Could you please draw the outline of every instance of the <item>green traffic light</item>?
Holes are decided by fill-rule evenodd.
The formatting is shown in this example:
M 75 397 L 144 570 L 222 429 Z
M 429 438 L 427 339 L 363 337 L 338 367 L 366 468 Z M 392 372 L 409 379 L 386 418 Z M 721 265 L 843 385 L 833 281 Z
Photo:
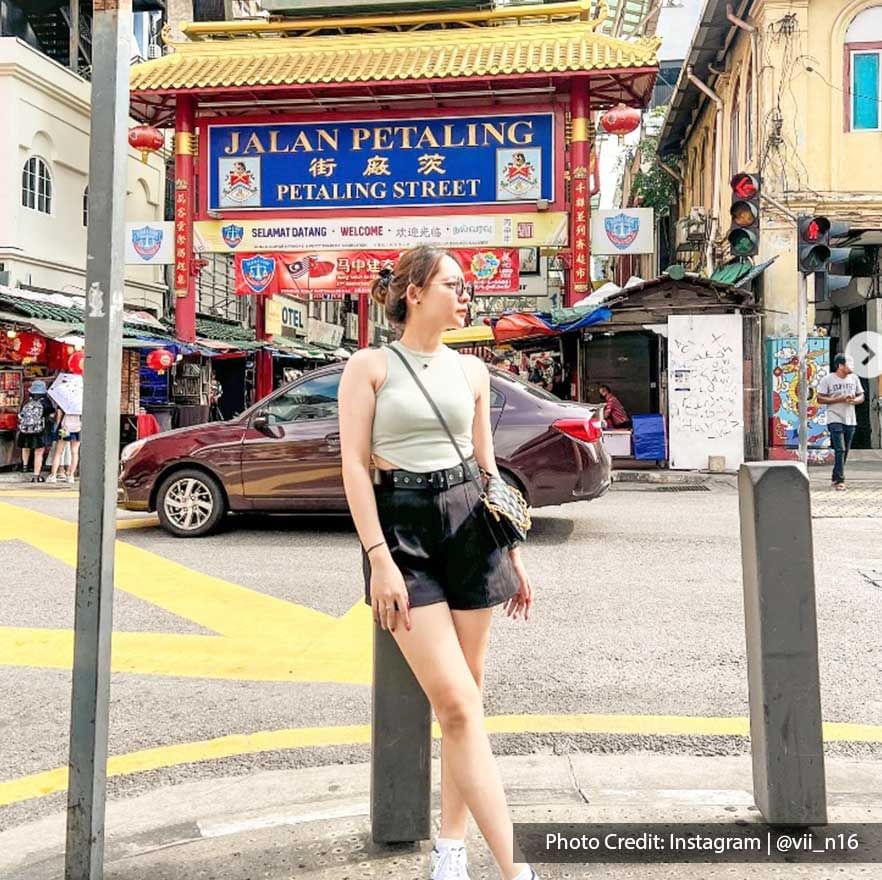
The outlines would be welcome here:
M 750 256 L 756 254 L 758 250 L 758 244 L 756 234 L 746 229 L 733 229 L 729 235 L 729 239 L 730 247 L 733 253 L 739 256 Z
M 831 257 L 831 252 L 829 247 L 825 245 L 815 245 L 815 246 L 803 249 L 801 256 L 801 264 L 804 271 L 821 271 L 825 269 Z

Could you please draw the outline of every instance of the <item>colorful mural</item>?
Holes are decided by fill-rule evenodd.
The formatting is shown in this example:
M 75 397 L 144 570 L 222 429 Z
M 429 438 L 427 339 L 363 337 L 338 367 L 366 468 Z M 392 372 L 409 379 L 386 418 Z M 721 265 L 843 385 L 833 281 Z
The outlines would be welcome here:
M 769 446 L 774 447 L 797 448 L 799 444 L 798 425 L 798 348 L 797 338 L 782 337 L 766 339 L 766 386 L 769 391 L 768 409 L 769 415 Z M 821 378 L 830 371 L 829 337 L 809 337 L 807 371 L 809 387 L 808 412 L 808 444 L 810 448 L 817 449 L 829 448 L 830 440 L 826 425 L 826 408 L 817 403 L 817 386 Z

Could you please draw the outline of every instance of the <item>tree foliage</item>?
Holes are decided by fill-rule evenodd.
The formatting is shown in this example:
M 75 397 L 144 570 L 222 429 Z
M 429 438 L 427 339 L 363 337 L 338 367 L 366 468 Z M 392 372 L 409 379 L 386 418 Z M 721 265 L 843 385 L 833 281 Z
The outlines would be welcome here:
M 658 134 L 644 135 L 639 145 L 640 167 L 635 174 L 632 189 L 632 200 L 642 206 L 654 208 L 657 219 L 669 216 L 677 199 L 677 184 L 673 177 L 661 167 L 657 151 L 659 138 Z

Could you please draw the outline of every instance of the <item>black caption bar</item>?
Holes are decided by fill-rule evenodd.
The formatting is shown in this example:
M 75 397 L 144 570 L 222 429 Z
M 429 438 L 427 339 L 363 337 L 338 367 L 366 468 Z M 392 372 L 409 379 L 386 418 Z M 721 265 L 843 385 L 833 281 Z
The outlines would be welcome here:
M 546 863 L 817 863 L 882 863 L 882 823 L 842 824 L 787 828 L 759 823 L 741 823 L 663 824 L 579 824 L 515 823 L 514 828 L 515 861 Z

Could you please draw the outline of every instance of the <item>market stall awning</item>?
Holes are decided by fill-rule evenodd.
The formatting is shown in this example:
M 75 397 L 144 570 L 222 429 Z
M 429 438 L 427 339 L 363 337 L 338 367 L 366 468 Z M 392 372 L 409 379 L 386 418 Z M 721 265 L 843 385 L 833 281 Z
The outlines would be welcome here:
M 449 345 L 460 345 L 471 344 L 492 343 L 494 339 L 493 331 L 489 326 L 483 325 L 475 325 L 445 332 L 442 336 L 442 343 Z
M 390 94 L 391 85 L 400 90 L 401 84 L 424 85 L 413 97 L 432 97 L 436 85 L 439 97 L 443 97 L 445 83 L 469 81 L 489 92 L 493 85 L 508 80 L 515 88 L 535 79 L 548 86 L 579 73 L 591 77 L 592 108 L 597 109 L 620 102 L 643 107 L 651 93 L 657 70 L 658 38 L 646 37 L 628 41 L 603 34 L 600 29 L 607 16 L 582 21 L 579 10 L 588 10 L 588 4 L 567 4 L 577 10 L 571 21 L 515 19 L 519 22 L 408 31 L 378 30 L 365 18 L 363 32 L 313 36 L 286 32 L 286 22 L 267 22 L 255 36 L 255 27 L 226 22 L 215 25 L 214 37 L 175 44 L 173 53 L 131 67 L 130 81 L 132 112 L 148 120 L 161 123 L 171 119 L 172 97 L 176 92 L 198 92 L 201 101 L 213 101 L 214 112 L 219 112 L 218 101 L 272 93 L 317 97 L 377 86 L 379 93 Z
M 529 338 L 547 336 L 554 336 L 579 329 L 609 320 L 612 313 L 607 307 L 580 309 L 575 308 L 562 310 L 555 314 L 522 312 L 504 315 L 496 321 L 493 327 L 493 334 L 496 341 L 500 343 Z

